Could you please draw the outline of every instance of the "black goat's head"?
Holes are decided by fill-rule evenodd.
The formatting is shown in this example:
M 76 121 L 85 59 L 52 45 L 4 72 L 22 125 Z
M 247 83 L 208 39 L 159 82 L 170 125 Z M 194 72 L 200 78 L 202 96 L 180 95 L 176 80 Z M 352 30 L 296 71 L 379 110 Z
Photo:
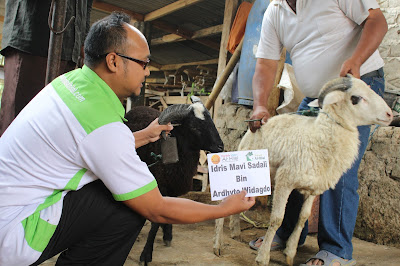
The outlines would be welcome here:
M 173 105 L 164 110 L 159 117 L 159 124 L 166 124 L 170 122 L 174 124 L 178 124 L 181 126 L 176 126 L 171 133 L 176 136 L 180 136 L 180 139 L 184 139 L 187 144 L 194 149 L 206 150 L 212 152 L 222 152 L 224 147 L 223 143 L 215 126 L 209 112 L 201 102 L 199 98 L 192 96 L 192 105 L 187 104 Z

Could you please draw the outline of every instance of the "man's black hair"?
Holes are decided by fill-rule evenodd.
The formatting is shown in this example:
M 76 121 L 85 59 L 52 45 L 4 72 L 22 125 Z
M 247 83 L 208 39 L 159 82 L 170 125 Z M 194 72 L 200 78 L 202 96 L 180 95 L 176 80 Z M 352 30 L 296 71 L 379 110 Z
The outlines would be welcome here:
M 130 16 L 124 13 L 120 12 L 112 12 L 110 15 L 94 23 L 90 29 L 85 40 L 84 45 L 84 51 L 85 55 L 84 60 L 84 64 L 90 67 L 94 67 L 104 60 L 106 54 L 110 52 L 114 52 L 125 53 L 125 45 L 127 37 L 126 29 L 124 28 L 124 24 L 130 22 Z

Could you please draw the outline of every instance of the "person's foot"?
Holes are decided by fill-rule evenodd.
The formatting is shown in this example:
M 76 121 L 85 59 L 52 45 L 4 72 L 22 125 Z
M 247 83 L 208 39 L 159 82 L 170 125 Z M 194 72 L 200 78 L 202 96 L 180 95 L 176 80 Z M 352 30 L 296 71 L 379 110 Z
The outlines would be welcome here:
M 324 261 L 317 259 L 313 259 L 309 261 L 305 264 L 308 265 L 324 265 Z M 335 266 L 341 266 L 341 263 L 339 262 L 334 262 L 330 265 Z M 349 260 L 345 260 L 344 259 L 342 260 L 347 261 Z
M 277 250 L 282 249 L 285 247 L 281 244 L 283 243 L 277 242 L 279 241 L 273 241 L 271 245 L 271 250 Z M 254 243 L 254 247 L 255 247 L 257 251 L 258 249 L 262 244 L 264 239 L 264 237 L 259 237 Z M 275 238 L 273 239 L 275 240 Z
M 300 264 L 301 266 L 306 265 L 330 265 L 334 266 L 355 265 L 356 263 L 357 262 L 353 259 L 351 260 L 347 260 L 339 257 L 330 252 L 323 250 L 321 250 L 313 257 L 309 259 L 306 263 L 307 264 Z

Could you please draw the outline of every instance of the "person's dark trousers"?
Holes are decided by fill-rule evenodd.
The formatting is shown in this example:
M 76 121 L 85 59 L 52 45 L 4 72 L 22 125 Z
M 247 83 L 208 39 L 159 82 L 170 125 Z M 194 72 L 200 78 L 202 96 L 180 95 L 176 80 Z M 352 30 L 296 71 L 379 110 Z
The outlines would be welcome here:
M 4 87 L 1 101 L 0 118 L 0 137 L 19 113 L 29 102 L 45 85 L 45 80 L 47 64 L 47 58 L 33 55 L 8 47 L 4 52 L 5 56 L 4 73 Z M 59 75 L 74 69 L 76 64 L 71 61 L 61 61 L 60 66 Z
M 357 215 L 359 196 L 357 192 L 358 186 L 358 169 L 362 158 L 367 146 L 370 132 L 370 126 L 358 126 L 360 143 L 358 156 L 356 160 L 348 171 L 344 173 L 335 187 L 324 192 L 320 197 L 320 202 L 318 232 L 318 242 L 320 250 L 325 250 L 345 259 L 352 259 L 353 246 L 351 241 L 353 236 Z M 298 191 L 294 190 L 289 197 L 285 213 L 284 219 L 281 226 L 277 231 L 277 235 L 282 239 L 286 241 L 292 232 L 297 222 L 303 201 L 303 196 Z M 378 95 L 383 96 L 385 85 L 383 69 L 381 68 L 377 70 L 361 76 L 362 80 L 372 88 Z M 301 103 L 298 110 L 309 110 L 308 103 L 315 99 L 306 97 Z M 306 223 L 299 240 L 299 244 L 304 243 L 308 232 L 308 223 Z
M 103 265 L 112 266 L 123 265 L 135 241 L 145 222 L 145 218 L 132 210 L 122 203 L 115 201 L 109 191 L 99 179 L 85 186 L 78 191 L 70 192 L 64 197 L 62 216 L 54 234 L 46 248 L 39 259 L 33 265 L 38 265 L 48 259 L 62 252 L 57 261 L 56 265 Z

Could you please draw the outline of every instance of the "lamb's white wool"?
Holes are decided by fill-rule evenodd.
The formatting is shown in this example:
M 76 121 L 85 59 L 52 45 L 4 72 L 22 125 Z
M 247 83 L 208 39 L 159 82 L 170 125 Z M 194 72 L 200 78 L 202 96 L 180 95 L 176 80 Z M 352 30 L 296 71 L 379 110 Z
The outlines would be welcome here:
M 304 203 L 296 227 L 288 240 L 284 251 L 288 264 L 292 265 L 301 231 L 310 214 L 314 198 L 329 188 L 333 189 L 344 172 L 349 169 L 357 156 L 359 143 L 357 126 L 374 124 L 389 125 L 393 117 L 391 110 L 382 98 L 370 89 L 363 81 L 350 77 L 336 79 L 327 83 L 320 92 L 319 103 L 322 108 L 317 117 L 300 116 L 293 114 L 285 114 L 270 118 L 267 123 L 254 133 L 247 131 L 239 145 L 239 150 L 268 149 L 270 164 L 271 178 L 274 183 L 274 193 L 270 224 L 256 259 L 257 263 L 264 265 L 269 264 L 269 254 L 272 240 L 283 219 L 287 200 L 292 190 L 296 189 L 304 195 Z M 220 254 L 222 240 L 222 227 L 217 225 L 214 247 L 215 254 Z M 240 234 L 240 229 L 235 228 L 236 234 Z M 238 219 L 236 215 L 230 219 Z

